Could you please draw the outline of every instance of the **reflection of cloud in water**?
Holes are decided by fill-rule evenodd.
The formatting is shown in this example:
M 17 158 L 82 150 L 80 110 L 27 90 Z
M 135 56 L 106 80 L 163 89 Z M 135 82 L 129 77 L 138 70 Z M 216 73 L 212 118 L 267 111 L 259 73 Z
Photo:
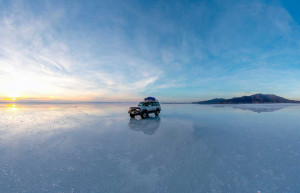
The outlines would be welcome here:
M 141 192 L 145 193 L 162 192 L 180 193 L 187 192 L 256 192 L 260 189 L 262 193 L 273 192 L 299 192 L 300 185 L 299 181 L 300 139 L 299 127 L 300 123 L 300 106 L 294 105 L 278 113 L 243 113 L 227 104 L 228 108 L 215 108 L 210 105 L 164 105 L 162 125 L 159 117 L 142 120 L 128 119 L 128 104 L 95 104 L 87 105 L 69 105 L 37 106 L 18 106 L 18 111 L 11 111 L 5 107 L 0 109 L 0 184 L 2 192 L 40 192 L 44 190 L 50 192 L 95 192 L 118 193 Z M 155 131 L 160 127 L 160 132 Z M 149 136 L 142 133 L 154 135 Z M 135 132 L 131 130 L 144 132 Z
M 137 131 L 141 131 L 145 134 L 150 135 L 154 134 L 157 129 L 159 128 L 160 124 L 160 117 L 150 117 L 146 119 L 142 119 L 138 120 L 133 118 L 131 118 L 128 124 L 130 129 Z
M 244 192 L 245 189 L 255 192 L 262 188 L 267 192 L 275 192 L 276 187 L 271 185 L 278 184 L 294 184 L 293 180 L 288 177 L 288 171 L 293 167 L 285 163 L 290 162 L 294 163 L 299 157 L 298 149 L 293 149 L 292 146 L 298 138 L 290 133 L 283 135 L 279 132 L 277 133 L 268 127 L 271 123 L 269 122 L 259 128 L 259 123 L 247 126 L 246 121 L 243 129 L 239 129 L 231 124 L 231 128 L 225 128 L 216 124 L 207 123 L 202 125 L 194 120 L 194 131 L 195 143 L 189 148 L 191 152 L 195 146 L 197 147 L 201 156 L 197 158 L 197 164 L 202 166 L 197 166 L 195 162 L 190 162 L 191 168 L 197 168 L 209 175 L 206 176 L 200 175 L 197 176 L 202 183 L 202 189 L 211 190 L 210 184 L 213 184 L 213 188 L 219 192 Z M 280 187 L 284 190 L 284 185 Z M 231 123 L 237 122 L 232 120 Z M 225 186 L 229 184 L 232 186 Z M 233 186 L 236 191 L 234 191 Z
M 106 121 L 105 124 L 111 124 L 111 122 L 121 118 L 126 115 L 124 112 L 128 113 L 127 112 L 127 106 L 123 105 L 119 107 L 121 105 L 115 105 L 102 103 L 100 104 L 0 104 L 0 131 L 2 139 L 3 139 L 16 134 L 32 132 L 36 133 L 44 131 L 67 129 L 69 130 L 74 129 L 81 125 L 87 125 L 97 121 L 95 120 L 105 117 L 115 117 L 109 121 Z
M 229 104 L 225 105 L 221 104 L 223 105 L 211 105 L 214 107 L 218 108 L 225 107 L 229 107 L 237 109 L 246 110 L 258 113 L 267 112 L 272 112 L 280 110 L 284 108 L 291 107 L 289 106 L 293 106 L 296 104 Z

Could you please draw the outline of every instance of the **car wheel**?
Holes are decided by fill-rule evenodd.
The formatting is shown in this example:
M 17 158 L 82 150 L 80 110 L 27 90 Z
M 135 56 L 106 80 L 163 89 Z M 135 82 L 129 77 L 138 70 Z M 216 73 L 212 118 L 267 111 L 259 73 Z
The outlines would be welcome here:
M 135 118 L 135 115 L 130 115 L 131 118 Z
M 143 119 L 147 118 L 148 114 L 145 112 L 144 111 L 141 115 L 142 120 Z
M 159 111 L 158 109 L 155 113 L 155 116 L 158 116 L 160 112 Z

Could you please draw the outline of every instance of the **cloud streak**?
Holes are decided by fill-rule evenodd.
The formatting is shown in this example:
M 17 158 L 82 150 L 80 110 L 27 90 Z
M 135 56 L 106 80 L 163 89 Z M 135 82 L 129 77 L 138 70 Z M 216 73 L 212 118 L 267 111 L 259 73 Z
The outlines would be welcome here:
M 0 63 L 1 67 L 0 74 L 0 85 L 1 91 L 0 95 L 18 95 L 33 98 L 46 98 L 55 96 L 56 98 L 79 100 L 86 99 L 91 100 L 104 98 L 106 99 L 116 94 L 120 97 L 128 95 L 136 90 L 142 91 L 150 84 L 156 81 L 162 72 L 156 67 L 152 68 L 148 61 L 135 57 L 131 57 L 125 54 L 117 53 L 111 53 L 100 58 L 85 58 L 85 62 L 76 59 L 83 57 L 81 53 L 72 54 L 70 48 L 66 42 L 60 40 L 58 32 L 54 30 L 57 25 L 65 16 L 64 10 L 45 15 L 37 19 L 35 14 L 27 10 L 21 11 L 27 6 L 17 3 L 11 6 L 15 8 L 13 12 L 8 11 L 2 15 L 0 22 L 2 27 L 0 31 L 1 39 L 0 51 L 1 51 Z M 129 72 L 127 74 L 122 72 Z

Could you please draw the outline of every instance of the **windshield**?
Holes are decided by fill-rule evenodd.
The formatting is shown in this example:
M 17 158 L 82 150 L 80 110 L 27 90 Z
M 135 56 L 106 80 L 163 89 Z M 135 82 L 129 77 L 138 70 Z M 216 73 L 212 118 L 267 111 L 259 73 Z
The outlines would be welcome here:
M 149 106 L 149 103 L 141 102 L 140 102 L 138 106 Z

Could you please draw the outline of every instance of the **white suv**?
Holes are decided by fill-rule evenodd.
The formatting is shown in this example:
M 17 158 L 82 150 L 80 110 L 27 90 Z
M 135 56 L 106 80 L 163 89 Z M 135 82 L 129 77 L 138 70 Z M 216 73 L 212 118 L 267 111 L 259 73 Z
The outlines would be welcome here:
M 147 118 L 150 113 L 154 113 L 157 117 L 158 116 L 161 110 L 161 109 L 160 105 L 158 101 L 154 99 L 155 100 L 147 100 L 147 97 L 144 102 L 140 102 L 138 106 L 139 107 L 130 107 L 128 112 L 131 118 L 133 118 L 137 115 L 140 115 L 142 119 Z M 151 98 L 153 98 L 152 96 Z

